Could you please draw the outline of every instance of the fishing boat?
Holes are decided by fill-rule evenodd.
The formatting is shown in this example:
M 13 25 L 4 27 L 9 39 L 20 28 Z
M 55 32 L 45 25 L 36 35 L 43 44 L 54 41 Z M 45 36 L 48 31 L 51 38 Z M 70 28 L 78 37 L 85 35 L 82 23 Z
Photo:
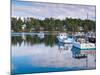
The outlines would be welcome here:
M 86 42 L 85 39 L 79 39 L 78 41 L 73 43 L 73 47 L 79 48 L 81 50 L 95 50 L 96 49 L 96 45 L 94 43 Z
M 72 36 L 68 36 L 68 34 L 66 33 L 59 33 L 57 36 L 58 41 L 64 43 L 73 43 L 74 42 L 74 38 Z
M 44 32 L 40 32 L 36 35 L 41 39 L 43 39 L 45 35 Z
M 94 32 L 87 32 L 86 34 L 86 38 L 89 42 L 94 43 L 96 42 L 96 33 Z
M 74 35 L 75 37 L 80 38 L 84 38 L 85 37 L 85 33 L 83 32 L 75 32 Z

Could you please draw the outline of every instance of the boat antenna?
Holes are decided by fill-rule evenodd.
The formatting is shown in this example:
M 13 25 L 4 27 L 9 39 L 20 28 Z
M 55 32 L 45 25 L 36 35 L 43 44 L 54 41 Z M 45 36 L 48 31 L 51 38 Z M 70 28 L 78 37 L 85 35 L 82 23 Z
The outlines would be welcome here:
M 88 19 L 88 12 L 87 14 L 87 21 Z

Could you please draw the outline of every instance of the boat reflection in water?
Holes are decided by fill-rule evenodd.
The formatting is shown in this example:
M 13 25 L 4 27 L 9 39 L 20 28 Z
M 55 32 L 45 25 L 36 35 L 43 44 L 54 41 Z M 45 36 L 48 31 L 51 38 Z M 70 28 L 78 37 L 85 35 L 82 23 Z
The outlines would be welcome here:
M 60 43 L 62 42 L 57 41 L 57 35 L 54 35 L 50 34 L 52 35 L 45 34 L 43 38 L 39 37 L 38 33 L 32 33 L 28 34 L 25 33 L 23 34 L 20 33 L 16 35 L 14 34 L 13 33 L 11 38 L 12 46 L 12 62 L 11 60 L 12 66 L 12 74 L 17 74 L 34 73 L 44 72 L 61 71 L 67 71 L 80 70 L 91 69 L 95 69 L 95 63 L 96 65 L 95 58 L 95 50 L 77 50 L 73 48 L 72 50 L 72 44 Z M 82 54 L 80 55 L 86 55 L 86 57 L 82 57 L 77 59 L 75 56 Z
M 62 43 L 64 42 L 59 42 L 57 43 L 58 47 L 58 50 L 70 50 L 72 48 L 72 44 Z
M 85 59 L 86 60 L 86 68 L 93 68 L 93 67 L 96 67 L 96 65 L 92 65 L 95 64 L 96 61 L 96 50 L 93 49 L 93 50 L 82 50 L 73 46 L 71 50 L 72 51 L 72 56 L 73 56 L 73 58 L 81 60 L 80 59 Z M 90 60 L 89 60 L 90 59 Z M 91 63 L 92 63 L 92 64 Z M 90 66 L 91 65 L 91 66 Z

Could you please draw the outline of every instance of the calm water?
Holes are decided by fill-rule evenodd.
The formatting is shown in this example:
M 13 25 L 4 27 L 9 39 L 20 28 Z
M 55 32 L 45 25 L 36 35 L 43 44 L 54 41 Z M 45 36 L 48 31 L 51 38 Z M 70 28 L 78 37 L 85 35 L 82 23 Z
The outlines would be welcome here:
M 12 65 L 12 74 L 16 74 L 33 73 L 45 72 L 60 71 L 69 71 L 78 70 L 91 69 L 95 69 L 96 61 L 95 56 L 96 58 L 95 52 L 96 54 L 95 50 L 83 50 L 81 51 L 73 48 L 72 50 L 72 44 L 65 44 L 58 42 L 57 37 L 56 39 L 56 35 L 50 34 L 45 34 L 45 36 L 41 36 L 36 34 L 12 34 Z M 88 57 L 80 58 L 75 58 L 74 55 L 78 55 L 79 54 L 86 54 L 87 56 Z

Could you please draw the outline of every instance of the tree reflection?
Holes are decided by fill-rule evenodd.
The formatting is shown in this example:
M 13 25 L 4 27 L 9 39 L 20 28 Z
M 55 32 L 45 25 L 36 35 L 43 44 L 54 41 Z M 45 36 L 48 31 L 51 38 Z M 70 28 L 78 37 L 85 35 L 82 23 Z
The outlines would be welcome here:
M 54 35 L 46 35 L 44 41 L 45 45 L 48 46 L 53 47 L 56 43 L 56 36 Z
M 19 45 L 20 46 L 22 44 L 23 40 L 21 37 L 22 36 L 12 36 L 11 41 L 12 41 L 12 45 L 15 45 L 13 46 Z
M 24 43 L 24 45 L 32 46 L 33 45 L 44 43 L 46 47 L 47 46 L 53 47 L 56 43 L 56 35 L 45 35 L 45 37 L 43 38 L 41 38 L 36 35 L 25 35 L 13 36 L 12 34 L 12 36 L 11 39 L 12 37 L 11 42 L 13 46 L 15 46 L 19 45 L 19 46 L 23 45 L 21 44 Z

